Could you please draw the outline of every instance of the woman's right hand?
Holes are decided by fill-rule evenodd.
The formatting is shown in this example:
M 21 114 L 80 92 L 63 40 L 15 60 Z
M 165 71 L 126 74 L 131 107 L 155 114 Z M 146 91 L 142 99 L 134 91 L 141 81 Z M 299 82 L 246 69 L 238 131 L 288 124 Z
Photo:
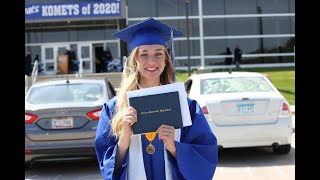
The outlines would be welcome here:
M 137 114 L 136 110 L 132 107 L 130 107 L 128 108 L 122 112 L 122 123 L 121 121 L 122 128 L 122 132 L 119 138 L 118 145 L 117 153 L 116 158 L 116 165 L 115 172 L 117 172 L 121 166 L 127 151 L 129 147 L 131 135 L 132 135 L 132 125 L 137 122 Z
M 137 114 L 136 110 L 132 107 L 129 107 L 128 109 L 124 111 L 122 118 L 122 132 L 123 130 L 122 136 L 126 137 L 130 139 L 130 138 L 132 134 L 132 128 L 133 124 L 137 122 Z

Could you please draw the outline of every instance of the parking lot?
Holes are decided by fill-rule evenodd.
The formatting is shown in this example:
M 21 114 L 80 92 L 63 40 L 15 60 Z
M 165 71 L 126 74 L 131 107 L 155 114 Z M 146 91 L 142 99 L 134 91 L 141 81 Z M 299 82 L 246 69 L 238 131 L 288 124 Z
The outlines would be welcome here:
M 289 154 L 285 155 L 278 155 L 272 153 L 271 149 L 267 148 L 253 148 L 231 149 L 226 149 L 223 153 L 219 155 L 219 163 L 213 180 L 228 180 L 232 179 L 243 180 L 295 180 L 295 132 L 292 136 L 292 148 Z

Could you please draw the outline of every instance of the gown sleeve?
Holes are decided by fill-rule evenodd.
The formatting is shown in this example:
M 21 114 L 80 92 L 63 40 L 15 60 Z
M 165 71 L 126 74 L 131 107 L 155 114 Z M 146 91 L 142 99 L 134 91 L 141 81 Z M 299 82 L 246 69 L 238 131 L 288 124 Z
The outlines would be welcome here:
M 189 107 L 192 121 L 192 125 L 187 127 L 182 128 L 181 133 L 181 137 L 180 142 L 175 141 L 176 147 L 176 160 L 169 154 L 169 161 L 171 165 L 173 174 L 176 179 L 191 179 L 212 180 L 213 176 L 215 172 L 218 161 L 218 153 L 217 140 L 206 120 L 198 103 L 194 100 L 188 99 Z
M 127 165 L 128 157 L 128 151 L 127 153 L 122 165 L 122 166 L 117 173 L 114 173 L 115 164 L 117 148 L 118 148 L 117 143 L 118 141 L 112 133 L 111 122 L 111 118 L 114 110 L 115 104 L 114 100 L 112 99 L 103 105 L 96 133 L 95 144 L 95 149 L 97 158 L 102 176 L 103 176 L 104 180 L 121 180 L 126 178 Z

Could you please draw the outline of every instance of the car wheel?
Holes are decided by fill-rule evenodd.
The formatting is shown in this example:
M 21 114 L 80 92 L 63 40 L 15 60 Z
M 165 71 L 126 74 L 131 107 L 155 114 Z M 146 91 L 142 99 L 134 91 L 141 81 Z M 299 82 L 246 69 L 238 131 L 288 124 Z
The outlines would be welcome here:
M 273 152 L 277 154 L 288 154 L 290 152 L 291 148 L 291 144 L 286 144 L 288 145 L 280 145 L 276 147 L 273 147 Z

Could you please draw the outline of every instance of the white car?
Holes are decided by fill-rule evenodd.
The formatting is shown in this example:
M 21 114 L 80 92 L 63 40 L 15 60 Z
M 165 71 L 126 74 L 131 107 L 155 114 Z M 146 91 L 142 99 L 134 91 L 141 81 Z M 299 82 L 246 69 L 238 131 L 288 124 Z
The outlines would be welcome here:
M 262 146 L 267 146 L 272 147 L 274 153 L 285 154 L 290 152 L 291 146 L 291 136 L 293 132 L 292 123 L 292 116 L 289 103 L 281 94 L 268 78 L 264 74 L 252 72 L 215 72 L 213 73 L 195 74 L 189 77 L 185 82 L 185 86 L 188 96 L 193 99 L 197 100 L 201 107 L 210 126 L 217 138 L 219 148 L 255 147 Z

